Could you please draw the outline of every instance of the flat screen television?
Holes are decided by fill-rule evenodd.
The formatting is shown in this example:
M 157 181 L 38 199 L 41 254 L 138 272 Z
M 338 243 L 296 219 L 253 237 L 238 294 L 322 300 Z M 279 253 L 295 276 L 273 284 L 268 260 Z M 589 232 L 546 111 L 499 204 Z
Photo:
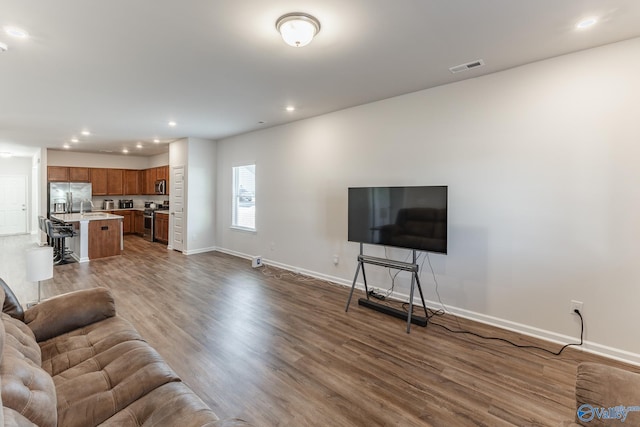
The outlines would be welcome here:
M 354 242 L 398 247 L 447 254 L 447 228 L 448 186 L 410 186 L 408 187 L 353 187 L 348 189 L 348 240 Z

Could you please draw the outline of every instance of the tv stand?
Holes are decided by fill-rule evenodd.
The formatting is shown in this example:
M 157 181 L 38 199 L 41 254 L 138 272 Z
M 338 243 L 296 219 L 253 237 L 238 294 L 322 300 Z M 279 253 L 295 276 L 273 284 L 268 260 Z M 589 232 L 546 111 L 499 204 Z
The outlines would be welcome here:
M 362 271 L 366 297 L 358 300 L 358 304 L 392 316 L 407 320 L 407 333 L 410 333 L 411 323 L 421 326 L 426 326 L 428 321 L 428 315 L 422 291 L 418 273 L 419 269 L 417 262 L 416 250 L 412 250 L 413 262 L 411 263 L 404 262 L 369 256 L 363 254 L 363 243 L 360 243 L 360 253 L 358 256 L 358 264 L 345 310 L 347 312 L 349 307 L 360 271 Z M 412 274 L 409 303 L 409 308 L 407 313 L 401 310 L 371 301 L 369 295 L 364 265 L 366 264 L 380 266 L 393 269 L 411 272 Z M 417 285 L 425 315 L 424 317 L 418 316 L 413 316 L 413 304 L 414 290 Z

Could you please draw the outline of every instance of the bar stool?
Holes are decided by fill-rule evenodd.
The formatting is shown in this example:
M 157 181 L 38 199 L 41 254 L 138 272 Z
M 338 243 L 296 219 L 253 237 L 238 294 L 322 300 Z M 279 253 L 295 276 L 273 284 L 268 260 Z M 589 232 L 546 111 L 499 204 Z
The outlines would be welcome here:
M 51 240 L 54 248 L 54 263 L 57 265 L 69 263 L 66 257 L 73 252 L 67 250 L 65 243 L 65 239 L 68 237 L 73 237 L 75 234 L 72 226 L 61 224 L 54 224 L 54 222 L 48 219 L 45 219 L 45 225 L 47 233 Z

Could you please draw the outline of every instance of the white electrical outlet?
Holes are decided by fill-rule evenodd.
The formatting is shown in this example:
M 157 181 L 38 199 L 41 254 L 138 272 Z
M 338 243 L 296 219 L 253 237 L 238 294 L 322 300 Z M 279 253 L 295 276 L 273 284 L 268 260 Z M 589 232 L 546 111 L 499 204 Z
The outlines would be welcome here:
M 582 315 L 583 309 L 583 302 L 574 300 L 571 300 L 570 303 L 570 313 L 575 314 L 575 310 L 577 309 Z
M 255 268 L 261 267 L 263 265 L 261 256 L 254 256 L 256 257 L 252 257 L 252 267 Z

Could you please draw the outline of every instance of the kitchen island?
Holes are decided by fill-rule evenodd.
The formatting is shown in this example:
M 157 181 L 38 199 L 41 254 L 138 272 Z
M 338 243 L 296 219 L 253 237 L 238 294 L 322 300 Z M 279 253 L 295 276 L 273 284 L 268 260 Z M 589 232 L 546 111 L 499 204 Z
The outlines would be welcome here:
M 98 212 L 89 212 L 82 214 L 78 213 L 58 214 L 52 214 L 51 219 L 66 223 L 72 225 L 76 235 L 71 238 L 67 238 L 65 243 L 72 252 L 72 257 L 81 263 L 96 259 L 118 255 L 122 254 L 123 246 L 123 231 L 122 226 L 123 216 L 108 213 Z

